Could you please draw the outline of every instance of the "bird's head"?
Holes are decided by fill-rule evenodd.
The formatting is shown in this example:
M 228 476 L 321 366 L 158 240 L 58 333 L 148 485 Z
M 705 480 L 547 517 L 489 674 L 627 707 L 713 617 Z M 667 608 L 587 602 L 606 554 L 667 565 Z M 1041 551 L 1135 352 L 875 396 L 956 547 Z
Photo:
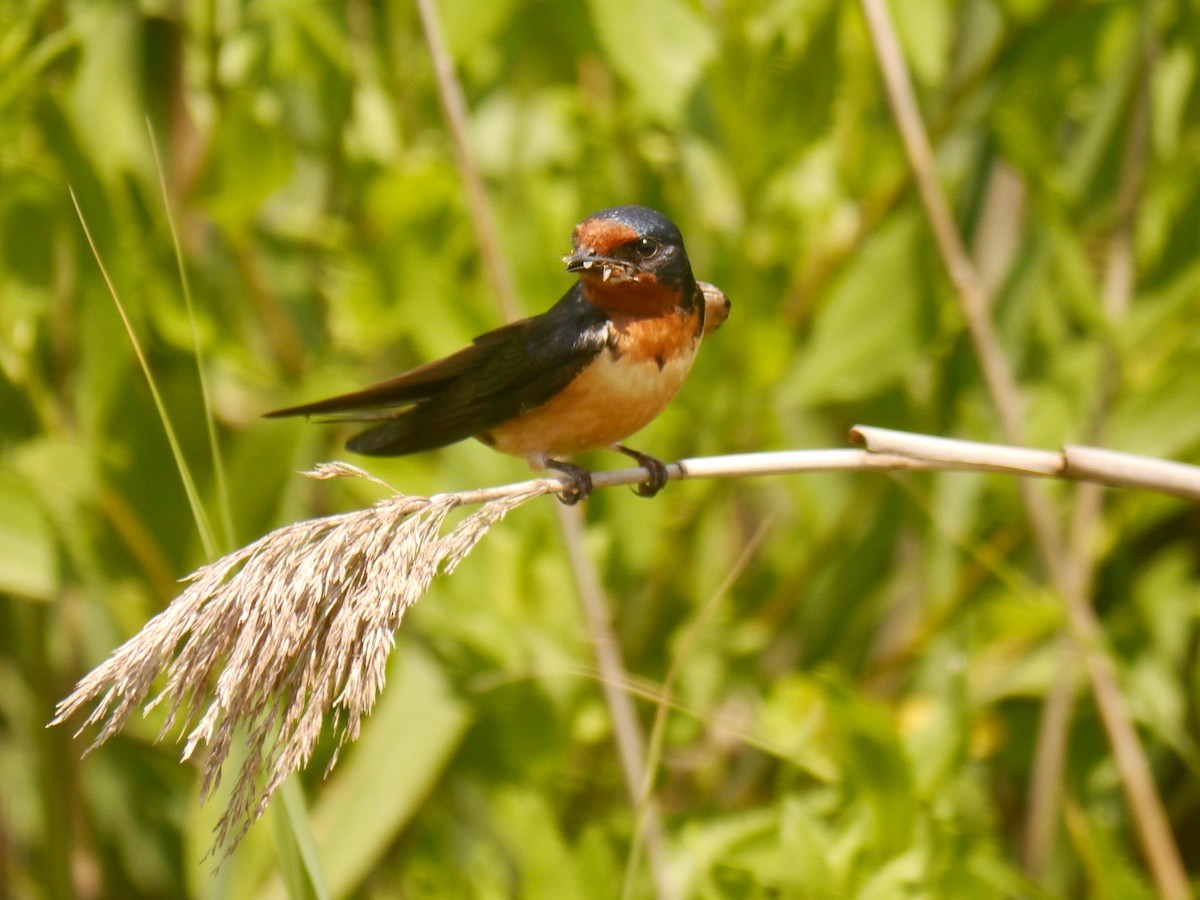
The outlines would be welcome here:
M 579 274 L 586 284 L 596 286 L 634 283 L 648 287 L 653 285 L 680 290 L 694 284 L 682 237 L 676 226 L 662 214 L 646 207 L 626 205 L 609 208 L 590 215 L 576 226 L 572 232 L 573 252 L 563 258 L 569 272 Z

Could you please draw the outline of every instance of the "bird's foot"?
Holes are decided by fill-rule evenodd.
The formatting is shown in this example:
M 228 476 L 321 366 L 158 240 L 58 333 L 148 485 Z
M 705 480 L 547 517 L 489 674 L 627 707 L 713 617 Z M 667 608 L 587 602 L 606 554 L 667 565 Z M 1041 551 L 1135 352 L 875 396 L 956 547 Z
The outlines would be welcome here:
M 640 467 L 647 469 L 651 473 L 648 481 L 635 486 L 634 491 L 640 496 L 649 498 L 655 496 L 666 484 L 668 480 L 668 473 L 666 464 L 654 457 L 632 449 L 620 444 L 616 444 L 613 449 L 634 459 Z
M 559 500 L 565 505 L 571 506 L 588 497 L 593 489 L 591 474 L 588 470 L 560 460 L 548 459 L 543 461 L 546 467 L 561 472 L 569 478 L 572 484 L 559 495 Z

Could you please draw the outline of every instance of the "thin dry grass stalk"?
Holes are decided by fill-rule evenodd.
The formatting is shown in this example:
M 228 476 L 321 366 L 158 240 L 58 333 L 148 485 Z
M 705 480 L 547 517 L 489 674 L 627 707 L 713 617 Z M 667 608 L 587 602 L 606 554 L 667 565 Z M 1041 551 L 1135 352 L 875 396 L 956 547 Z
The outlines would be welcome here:
M 1163 896 L 1173 898 L 1191 897 L 1187 874 L 1147 758 L 1140 742 L 1111 661 L 1100 648 L 1101 625 L 1069 558 L 1067 542 L 1047 496 L 1022 482 L 1022 500 L 1044 565 L 1063 601 L 1071 628 L 1120 771 L 1122 783 L 1156 887 Z M 918 107 L 906 61 L 885 0 L 861 0 L 870 36 L 875 47 L 883 81 L 928 220 L 948 274 L 955 287 L 963 317 L 1006 438 L 1013 444 L 1023 444 L 1022 397 L 991 320 L 986 289 L 969 257 L 937 178 L 934 152 Z M 1130 217 L 1138 188 L 1136 180 L 1124 179 L 1121 187 L 1123 214 Z M 1129 285 L 1112 282 L 1106 286 L 1106 305 L 1111 313 Z M 1131 282 L 1133 275 L 1129 260 L 1116 260 L 1115 278 Z M 1078 475 L 1084 480 L 1095 480 L 1086 470 Z M 1118 460 L 1104 460 L 1106 468 Z M 1063 474 L 1074 478 L 1069 466 Z
M 53 725 L 94 704 L 80 731 L 96 723 L 101 727 L 89 751 L 113 737 L 142 704 L 146 713 L 163 703 L 168 710 L 158 740 L 176 728 L 185 733 L 184 761 L 203 745 L 202 791 L 207 797 L 217 786 L 236 733 L 245 732 L 248 749 L 227 808 L 219 820 L 214 848 L 233 849 L 290 773 L 307 764 L 330 711 L 337 748 L 356 737 L 386 679 L 386 662 L 404 613 L 424 594 L 436 574 L 451 572 L 494 523 L 522 504 L 553 487 L 533 482 L 526 490 L 490 500 L 442 535 L 447 515 L 467 501 L 462 495 L 446 494 L 430 498 L 394 495 L 364 510 L 287 525 L 191 574 L 188 588 L 76 686 L 75 691 L 58 705 Z M 371 476 L 345 463 L 319 467 L 314 477 Z M 147 704 L 146 699 L 161 674 L 166 674 L 166 686 Z
M 557 476 L 424 498 L 395 494 L 366 509 L 285 526 L 191 574 L 188 588 L 90 674 L 57 707 L 55 725 L 88 706 L 93 707 L 77 733 L 99 724 L 92 750 L 121 730 L 138 707 L 167 706 L 159 740 L 177 727 L 185 734 L 184 760 L 203 745 L 202 788 L 206 796 L 216 788 L 236 732 L 247 733 L 247 753 L 227 808 L 219 821 L 214 848 L 233 849 L 289 774 L 307 764 L 330 711 L 337 748 L 356 737 L 384 682 L 386 661 L 405 611 L 425 593 L 436 574 L 451 572 L 497 520 L 533 498 L 569 489 L 569 479 Z M 1027 476 L 1085 479 L 1200 499 L 1200 467 L 1074 446 L 1055 452 L 954 440 L 856 425 L 850 435 L 867 449 L 781 451 L 686 459 L 667 466 L 669 479 L 724 478 L 839 471 L 985 471 Z M 650 474 L 642 468 L 592 473 L 595 488 L 640 483 Z M 315 478 L 362 477 L 393 490 L 354 465 L 333 462 L 307 474 Z M 467 505 L 481 506 L 442 535 L 448 514 Z M 166 674 L 166 686 L 147 703 L 156 679 Z M 632 789 L 637 801 L 645 779 L 639 776 Z

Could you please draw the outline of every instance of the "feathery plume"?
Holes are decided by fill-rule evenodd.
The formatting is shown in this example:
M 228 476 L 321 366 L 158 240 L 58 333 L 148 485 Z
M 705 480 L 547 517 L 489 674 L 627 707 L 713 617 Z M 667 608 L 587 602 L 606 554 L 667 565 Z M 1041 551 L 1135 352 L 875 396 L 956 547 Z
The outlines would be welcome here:
M 142 704 L 146 713 L 163 703 L 168 711 L 158 740 L 178 726 L 184 737 L 184 761 L 203 746 L 202 792 L 206 797 L 217 787 L 236 732 L 245 731 L 248 747 L 229 804 L 218 823 L 214 849 L 232 850 L 289 774 L 307 764 L 329 712 L 337 747 L 358 737 L 362 721 L 384 685 L 387 660 L 404 613 L 424 594 L 436 574 L 451 572 L 495 522 L 530 499 L 560 488 L 554 482 L 530 482 L 528 489 L 489 500 L 443 535 L 442 528 L 451 511 L 473 500 L 469 494 L 444 494 L 428 498 L 395 494 L 364 510 L 290 524 L 193 572 L 186 589 L 90 674 L 56 707 L 55 725 L 85 707 L 93 706 L 79 731 L 100 725 L 89 751 L 111 739 Z M 347 463 L 322 465 L 312 477 L 372 477 Z M 155 680 L 165 673 L 166 687 L 145 704 Z

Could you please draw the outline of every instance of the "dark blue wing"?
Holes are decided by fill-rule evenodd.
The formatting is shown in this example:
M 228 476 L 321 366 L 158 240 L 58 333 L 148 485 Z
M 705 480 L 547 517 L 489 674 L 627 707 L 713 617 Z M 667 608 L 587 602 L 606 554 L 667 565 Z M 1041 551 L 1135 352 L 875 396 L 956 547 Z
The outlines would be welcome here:
M 577 283 L 556 305 L 542 315 L 516 322 L 483 335 L 461 351 L 365 389 L 316 402 L 271 412 L 267 416 L 326 415 L 347 420 L 380 422 L 348 441 L 347 448 L 368 455 L 400 455 L 439 447 L 471 437 L 542 404 L 566 387 L 605 347 L 608 320 L 603 312 L 585 300 Z

